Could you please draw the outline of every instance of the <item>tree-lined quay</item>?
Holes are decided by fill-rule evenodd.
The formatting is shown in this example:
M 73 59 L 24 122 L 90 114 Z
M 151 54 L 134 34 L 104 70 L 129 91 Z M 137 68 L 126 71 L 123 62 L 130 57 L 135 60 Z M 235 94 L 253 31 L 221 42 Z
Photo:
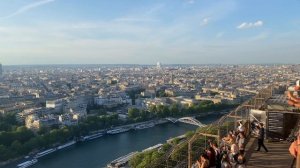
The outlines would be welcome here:
M 56 145 L 61 144 L 73 139 L 80 139 L 82 136 L 90 134 L 96 131 L 108 129 L 113 127 L 136 123 L 155 119 L 159 119 L 170 116 L 177 117 L 188 115 L 197 115 L 212 111 L 217 111 L 226 108 L 230 108 L 234 105 L 214 104 L 209 101 L 205 101 L 196 106 L 193 105 L 189 107 L 185 106 L 184 107 L 174 104 L 169 107 L 160 105 L 151 107 L 149 111 L 141 110 L 134 108 L 129 109 L 128 113 L 129 121 L 124 121 L 118 118 L 117 114 L 109 115 L 89 116 L 78 124 L 78 126 L 67 126 L 60 128 L 52 128 L 54 129 L 42 128 L 37 133 L 30 130 L 23 126 L 20 126 L 14 117 L 10 116 L 2 116 L 1 125 L 7 125 L 4 132 L 0 132 L 0 141 L 2 145 L 0 147 L 0 156 L 1 161 L 5 161 L 11 159 L 36 151 L 43 149 L 52 147 Z

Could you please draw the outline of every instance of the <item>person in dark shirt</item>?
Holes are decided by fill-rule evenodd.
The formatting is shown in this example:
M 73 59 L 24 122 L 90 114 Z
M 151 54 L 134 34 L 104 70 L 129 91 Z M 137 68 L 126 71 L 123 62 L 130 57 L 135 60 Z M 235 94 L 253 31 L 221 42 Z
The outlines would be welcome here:
M 216 142 L 210 142 L 210 147 L 212 147 L 214 151 L 215 155 L 215 164 L 216 168 L 221 168 L 221 159 L 220 148 L 219 150 L 218 146 Z
M 211 147 L 209 147 L 206 151 L 206 155 L 208 156 L 209 162 L 209 167 L 214 167 L 216 164 L 216 155 L 214 149 Z
M 265 130 L 264 131 L 263 123 L 260 123 L 258 127 L 259 131 L 258 136 L 258 147 L 257 151 L 260 151 L 260 148 L 263 147 L 267 153 L 268 151 L 268 150 L 264 144 L 264 140 Z

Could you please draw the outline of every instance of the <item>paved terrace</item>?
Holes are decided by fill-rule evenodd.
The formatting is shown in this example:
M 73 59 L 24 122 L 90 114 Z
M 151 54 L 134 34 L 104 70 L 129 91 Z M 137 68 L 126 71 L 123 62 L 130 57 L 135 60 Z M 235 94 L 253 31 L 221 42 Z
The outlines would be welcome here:
M 268 149 L 269 151 L 267 154 L 262 147 L 260 151 L 261 152 L 256 151 L 257 147 L 257 139 L 252 137 L 251 137 L 246 147 L 247 168 L 290 168 L 293 159 L 288 150 L 290 145 L 291 144 L 285 141 L 283 142 L 267 142 L 265 139 L 265 145 Z

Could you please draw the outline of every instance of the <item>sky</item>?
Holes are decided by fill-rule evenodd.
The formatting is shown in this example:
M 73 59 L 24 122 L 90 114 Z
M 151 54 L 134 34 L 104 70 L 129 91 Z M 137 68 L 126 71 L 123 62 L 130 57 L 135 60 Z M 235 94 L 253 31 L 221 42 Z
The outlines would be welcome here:
M 164 64 L 242 64 L 287 63 L 300 64 L 300 0 L 0 0 L 0 62 L 5 65 L 36 64 L 155 64 L 159 61 Z

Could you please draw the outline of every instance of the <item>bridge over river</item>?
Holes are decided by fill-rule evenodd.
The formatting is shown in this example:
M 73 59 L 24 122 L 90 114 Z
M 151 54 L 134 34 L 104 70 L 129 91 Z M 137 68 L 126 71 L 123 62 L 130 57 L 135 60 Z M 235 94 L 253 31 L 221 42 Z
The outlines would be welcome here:
M 167 117 L 169 118 L 164 118 L 167 120 L 173 122 L 171 123 L 181 122 L 183 123 L 195 125 L 199 127 L 203 127 L 207 125 L 203 124 L 199 121 L 193 117 L 189 117 L 175 118 Z

